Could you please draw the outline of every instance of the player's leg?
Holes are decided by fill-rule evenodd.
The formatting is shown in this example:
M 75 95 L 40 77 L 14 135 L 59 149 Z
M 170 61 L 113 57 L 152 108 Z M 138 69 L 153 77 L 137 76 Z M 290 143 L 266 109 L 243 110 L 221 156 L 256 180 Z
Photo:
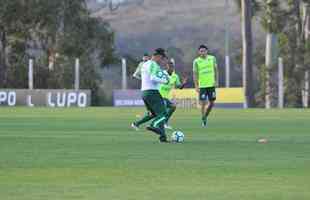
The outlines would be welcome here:
M 211 111 L 214 106 L 214 100 L 210 100 L 207 105 L 205 111 L 205 116 L 207 119 Z
M 172 129 L 168 124 L 168 122 L 171 117 L 175 111 L 176 109 L 176 105 L 174 103 L 167 99 L 164 99 L 166 103 L 167 113 L 166 119 L 167 117 L 165 124 L 165 128 Z
M 201 101 L 201 114 L 202 126 L 204 126 L 204 128 L 207 124 L 206 110 L 207 106 L 207 102 L 205 101 Z
M 149 111 L 147 111 L 142 118 L 137 121 L 133 122 L 131 126 L 136 130 L 139 130 L 139 126 L 151 120 L 156 116 L 154 115 Z
M 213 106 L 214 108 L 214 103 L 216 99 L 216 94 L 215 87 L 210 87 L 212 88 L 207 88 L 206 94 L 208 98 L 208 103 L 205 107 L 205 112 L 204 110 L 205 114 L 204 113 L 205 123 L 206 121 L 205 125 L 207 125 L 207 120 L 209 115 L 212 110 Z
M 144 104 L 147 110 L 145 114 L 140 120 L 136 121 L 131 124 L 131 127 L 135 129 L 135 130 L 139 130 L 139 126 L 153 119 L 154 117 L 155 119 L 155 114 L 153 110 L 152 111 L 151 103 L 147 94 L 147 91 L 145 95 L 144 93 L 142 96 L 142 100 L 144 101 Z
M 154 118 L 154 116 L 150 110 L 150 107 L 143 97 L 142 98 L 144 102 L 144 104 L 147 110 L 145 114 L 142 118 L 137 121 L 133 122 L 131 125 L 131 127 L 138 131 L 139 130 L 139 126 L 144 123 L 145 123 L 153 118 Z
M 165 133 L 164 124 L 166 120 L 166 108 L 163 100 L 159 92 L 156 92 L 152 94 L 154 95 L 149 96 L 149 102 L 151 109 L 154 113 L 152 114 L 155 114 L 155 117 L 152 122 L 148 129 L 149 130 L 153 131 L 160 135 L 160 138 L 159 138 L 161 142 L 165 142 L 167 141 L 167 137 Z
M 206 110 L 207 106 L 207 88 L 200 88 L 199 93 L 199 98 L 201 109 L 201 114 L 202 126 L 206 126 L 207 124 Z

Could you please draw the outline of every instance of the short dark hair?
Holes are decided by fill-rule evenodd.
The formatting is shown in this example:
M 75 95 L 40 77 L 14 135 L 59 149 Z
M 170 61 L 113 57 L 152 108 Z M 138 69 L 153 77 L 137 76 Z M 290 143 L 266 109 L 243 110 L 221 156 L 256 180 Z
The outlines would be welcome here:
M 199 46 L 198 50 L 203 49 L 203 48 L 208 50 L 208 47 L 205 45 L 203 44 Z
M 153 54 L 154 55 L 160 55 L 164 57 L 167 57 L 164 49 L 162 48 L 159 48 L 155 49 L 155 50 Z
M 149 54 L 148 53 L 144 53 L 143 56 L 147 56 L 148 58 Z

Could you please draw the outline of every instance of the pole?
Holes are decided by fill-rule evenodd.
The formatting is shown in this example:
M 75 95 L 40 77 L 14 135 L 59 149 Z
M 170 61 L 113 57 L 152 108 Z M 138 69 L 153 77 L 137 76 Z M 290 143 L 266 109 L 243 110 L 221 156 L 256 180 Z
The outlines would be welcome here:
M 122 88 L 123 90 L 127 89 L 127 66 L 126 59 L 124 58 L 122 58 Z
M 305 30 L 305 40 L 308 41 L 309 41 L 310 31 L 310 5 L 308 2 L 304 2 L 303 7 L 304 22 Z M 304 82 L 304 89 L 303 96 L 304 96 L 303 100 L 303 104 L 304 108 L 308 108 L 309 104 L 309 69 L 306 69 L 305 73 Z
M 229 21 L 228 23 L 229 15 L 229 4 L 228 0 L 225 0 L 225 34 L 225 87 L 230 87 L 230 53 L 229 51 L 230 47 L 229 40 L 230 42 L 229 25 Z
M 271 88 L 271 71 L 273 63 L 272 62 L 273 53 L 272 51 L 272 47 L 273 33 L 267 33 L 266 39 L 266 43 L 265 62 L 266 69 L 265 78 L 265 107 L 266 109 L 270 109 L 271 107 L 271 98 L 272 93 Z
M 278 60 L 278 107 L 282 109 L 284 106 L 284 80 L 283 59 L 280 57 Z
M 309 70 L 306 70 L 305 75 L 305 84 L 304 88 L 305 86 L 304 93 L 304 108 L 308 108 L 309 104 L 308 106 L 309 102 Z
M 30 59 L 29 61 L 28 76 L 28 86 L 30 90 L 33 90 L 33 59 Z
M 225 76 L 225 87 L 228 88 L 230 87 L 230 58 L 229 56 L 225 56 L 225 73 L 226 71 Z
M 74 86 L 75 90 L 79 90 L 79 85 L 80 79 L 79 81 L 80 77 L 79 71 L 80 65 L 80 60 L 77 58 L 76 57 L 75 64 L 75 79 Z

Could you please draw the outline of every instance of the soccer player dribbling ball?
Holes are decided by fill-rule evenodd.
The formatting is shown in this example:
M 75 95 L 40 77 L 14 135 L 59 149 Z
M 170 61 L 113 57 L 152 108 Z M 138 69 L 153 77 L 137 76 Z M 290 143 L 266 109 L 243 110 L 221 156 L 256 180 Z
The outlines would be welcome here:
M 173 129 L 172 127 L 168 125 L 168 122 L 171 117 L 172 116 L 176 109 L 176 105 L 173 101 L 172 94 L 172 90 L 176 88 L 177 89 L 183 89 L 185 85 L 187 82 L 187 77 L 183 77 L 181 82 L 179 75 L 175 72 L 175 68 L 174 63 L 170 62 L 165 63 L 166 67 L 166 68 L 164 72 L 169 76 L 169 82 L 160 85 L 159 91 L 164 101 L 166 108 L 167 113 L 166 117 L 166 121 L 164 127 L 167 129 Z M 146 112 L 144 117 L 139 120 L 132 123 L 130 126 L 136 130 L 139 130 L 139 126 L 147 122 L 153 118 L 153 116 L 150 112 Z M 138 76 L 141 77 L 141 75 Z
M 167 76 L 165 72 L 161 69 L 159 63 L 167 57 L 164 49 L 159 48 L 155 50 L 151 59 L 143 64 L 140 71 L 141 73 L 141 84 L 142 98 L 144 102 L 146 108 L 149 114 L 144 116 L 140 121 L 141 122 L 148 121 L 153 119 L 151 125 L 147 127 L 147 130 L 151 131 L 159 135 L 159 142 L 168 142 L 164 127 L 164 125 L 167 119 L 167 114 L 165 105 L 162 97 L 159 92 L 159 88 L 161 84 L 165 84 L 169 82 L 169 76 Z M 132 125 L 132 128 L 136 126 L 135 121 Z

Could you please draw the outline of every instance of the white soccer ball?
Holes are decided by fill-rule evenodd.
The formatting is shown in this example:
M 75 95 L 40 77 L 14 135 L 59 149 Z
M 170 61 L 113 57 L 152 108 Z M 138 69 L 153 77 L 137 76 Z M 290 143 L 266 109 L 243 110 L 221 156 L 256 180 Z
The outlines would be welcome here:
M 172 143 L 173 142 L 180 143 L 184 142 L 185 135 L 180 131 L 174 131 L 171 136 Z

